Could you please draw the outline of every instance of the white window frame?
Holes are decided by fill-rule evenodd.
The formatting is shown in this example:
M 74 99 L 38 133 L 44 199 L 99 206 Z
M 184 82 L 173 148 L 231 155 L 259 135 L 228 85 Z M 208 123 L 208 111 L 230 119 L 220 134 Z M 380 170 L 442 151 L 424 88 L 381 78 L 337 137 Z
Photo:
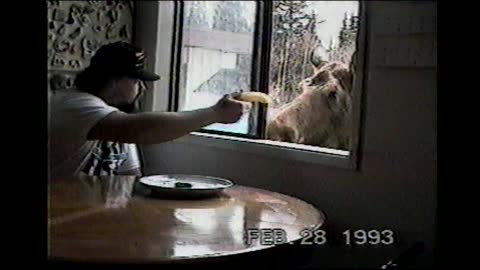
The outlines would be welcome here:
M 344 151 L 311 146 L 264 140 L 244 138 L 240 137 L 193 132 L 175 141 L 177 143 L 204 146 L 247 153 L 281 159 L 311 163 L 345 169 L 358 170 L 360 143 L 360 137 L 362 98 L 364 92 L 366 72 L 365 64 L 367 44 L 366 40 L 368 25 L 367 15 L 368 5 L 367 1 L 359 1 L 360 29 L 357 42 L 357 64 L 353 87 L 352 106 L 352 145 L 350 151 Z M 174 88 L 172 84 L 172 63 L 175 21 L 175 1 L 138 1 L 136 5 L 137 14 L 143 14 L 135 19 L 136 25 L 136 35 L 135 42 L 142 47 L 153 42 L 155 46 L 146 50 L 149 57 L 150 69 L 160 75 L 162 79 L 149 86 L 153 89 L 146 95 L 142 108 L 146 111 L 168 111 Z M 157 25 L 152 25 L 152 22 L 157 22 Z

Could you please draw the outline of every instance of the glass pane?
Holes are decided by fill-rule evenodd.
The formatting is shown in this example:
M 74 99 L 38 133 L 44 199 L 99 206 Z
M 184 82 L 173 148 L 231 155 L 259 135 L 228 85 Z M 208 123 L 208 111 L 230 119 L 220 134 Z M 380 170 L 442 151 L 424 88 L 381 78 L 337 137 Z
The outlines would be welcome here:
M 214 105 L 223 95 L 238 91 L 251 91 L 251 71 L 253 48 L 253 40 L 256 6 L 256 2 L 240 1 L 184 1 L 184 27 L 182 49 L 182 59 L 180 81 L 179 110 L 191 110 Z M 255 116 L 246 112 L 239 122 L 232 124 L 216 124 L 206 127 L 207 129 L 246 134 L 255 129 L 250 123 L 254 123 Z
M 353 74 L 352 56 L 357 48 L 356 38 L 359 28 L 359 1 L 273 1 L 271 62 L 269 80 L 269 95 L 274 99 L 274 104 L 268 108 L 266 138 L 272 140 L 318 146 L 336 149 L 349 150 L 351 127 L 350 121 Z

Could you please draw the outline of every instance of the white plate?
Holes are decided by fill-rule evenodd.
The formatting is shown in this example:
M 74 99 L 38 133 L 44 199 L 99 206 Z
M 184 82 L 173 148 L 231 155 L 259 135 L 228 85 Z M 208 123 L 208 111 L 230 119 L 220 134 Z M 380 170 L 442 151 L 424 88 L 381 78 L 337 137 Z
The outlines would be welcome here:
M 208 196 L 215 195 L 221 192 L 221 191 L 234 185 L 232 181 L 222 178 L 208 176 L 175 174 L 171 174 L 169 175 L 155 175 L 143 177 L 139 179 L 139 182 L 150 188 L 158 194 L 178 196 Z

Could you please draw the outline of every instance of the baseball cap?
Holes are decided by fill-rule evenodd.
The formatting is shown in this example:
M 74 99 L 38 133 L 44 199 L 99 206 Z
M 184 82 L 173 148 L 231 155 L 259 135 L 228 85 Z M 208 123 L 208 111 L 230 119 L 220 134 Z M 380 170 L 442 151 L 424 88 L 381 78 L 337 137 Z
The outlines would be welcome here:
M 160 79 L 160 76 L 152 72 L 146 70 L 146 59 L 145 52 L 139 48 L 129 43 L 122 41 L 107 44 L 99 48 L 91 59 L 90 64 L 90 69 L 95 70 L 96 73 L 107 75 L 133 78 L 145 81 L 155 81 Z

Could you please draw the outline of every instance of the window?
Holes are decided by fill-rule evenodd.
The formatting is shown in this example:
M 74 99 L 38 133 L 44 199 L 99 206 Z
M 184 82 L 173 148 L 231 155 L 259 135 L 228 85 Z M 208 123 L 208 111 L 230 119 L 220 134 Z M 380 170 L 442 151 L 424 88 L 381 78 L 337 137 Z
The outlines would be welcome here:
M 363 57 L 362 24 L 362 3 L 357 1 L 176 1 L 175 12 L 176 16 L 175 33 L 172 90 L 170 109 L 179 111 L 196 109 L 212 105 L 224 95 L 236 91 L 259 91 L 269 94 L 275 102 L 268 105 L 257 105 L 236 124 L 214 124 L 205 128 L 200 132 L 247 138 L 256 142 L 269 143 L 279 147 L 299 149 L 311 152 L 326 152 L 351 157 L 357 145 L 359 121 Z
M 251 82 L 253 47 L 256 3 L 245 1 L 185 1 L 183 12 L 183 37 L 181 51 L 180 80 L 180 89 L 178 103 L 178 110 L 189 110 L 207 107 L 213 105 L 224 95 L 235 91 L 252 89 Z M 216 124 L 206 127 L 206 129 L 242 134 L 255 134 L 250 120 L 255 116 L 251 113 L 243 116 L 239 122 L 227 125 L 221 124 Z

